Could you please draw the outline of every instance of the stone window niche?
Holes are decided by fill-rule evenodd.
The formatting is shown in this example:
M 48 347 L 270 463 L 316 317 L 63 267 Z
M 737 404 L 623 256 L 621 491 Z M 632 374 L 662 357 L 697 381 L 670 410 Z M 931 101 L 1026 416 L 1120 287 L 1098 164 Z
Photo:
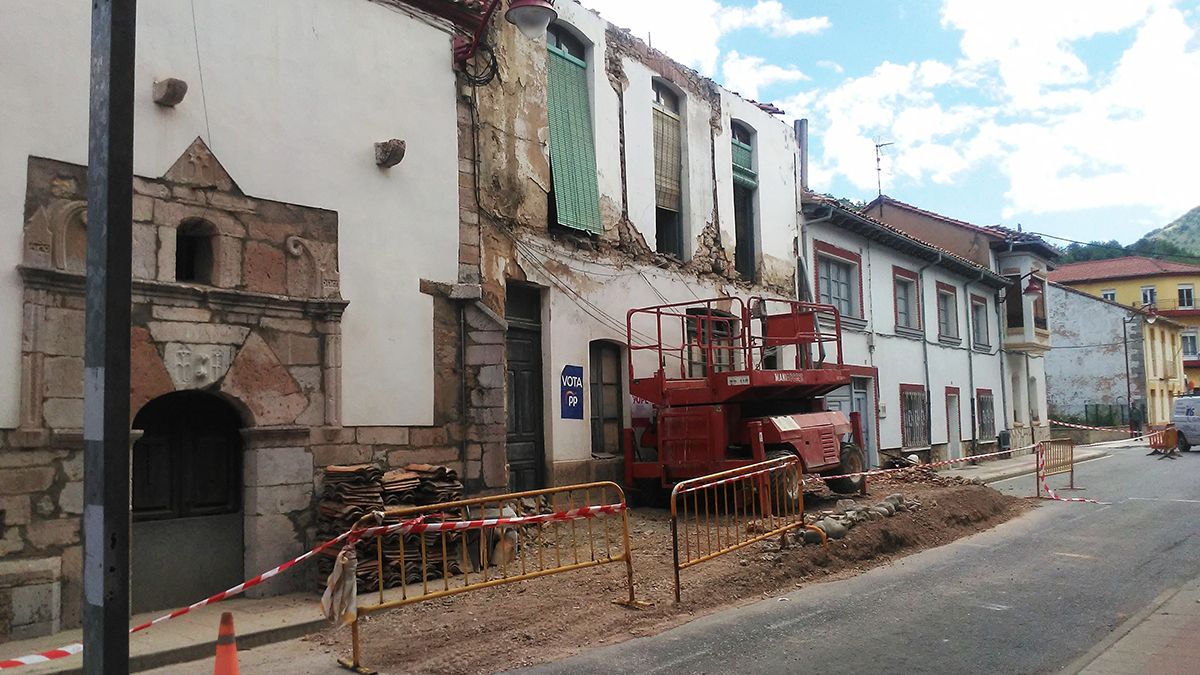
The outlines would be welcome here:
M 189 220 L 180 224 L 176 233 L 175 281 L 209 285 L 213 284 L 215 226 L 203 220 Z

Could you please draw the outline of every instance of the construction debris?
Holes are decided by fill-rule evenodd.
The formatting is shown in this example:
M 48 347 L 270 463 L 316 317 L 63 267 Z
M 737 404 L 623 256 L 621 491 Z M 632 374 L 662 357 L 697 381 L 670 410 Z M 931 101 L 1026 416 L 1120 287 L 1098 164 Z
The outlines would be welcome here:
M 928 466 L 920 465 L 899 470 L 888 474 L 887 479 L 893 482 L 908 483 L 920 483 L 946 487 L 962 485 L 978 485 L 983 483 L 977 478 L 968 478 L 944 474 Z

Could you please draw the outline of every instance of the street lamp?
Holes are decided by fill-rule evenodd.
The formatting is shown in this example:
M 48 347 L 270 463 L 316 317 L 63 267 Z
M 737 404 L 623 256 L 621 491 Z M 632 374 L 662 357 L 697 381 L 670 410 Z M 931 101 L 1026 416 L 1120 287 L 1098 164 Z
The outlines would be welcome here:
M 552 0 L 510 0 L 508 9 L 505 14 L 505 19 L 517 27 L 528 39 L 536 39 L 540 36 L 544 35 L 549 25 L 558 16 Z M 460 36 L 455 37 L 453 45 L 455 64 L 460 70 L 479 51 L 491 20 L 500 4 L 500 0 L 490 0 L 483 14 L 481 22 L 470 40 Z
M 1128 326 L 1140 318 L 1150 325 L 1154 324 L 1157 319 L 1157 315 L 1154 311 L 1152 305 L 1147 311 L 1134 310 L 1135 313 L 1122 318 L 1123 341 L 1125 364 L 1125 371 L 1127 383 L 1127 402 L 1129 410 L 1129 428 L 1132 433 L 1136 433 L 1134 422 L 1134 402 L 1132 396 L 1131 375 L 1128 348 Z

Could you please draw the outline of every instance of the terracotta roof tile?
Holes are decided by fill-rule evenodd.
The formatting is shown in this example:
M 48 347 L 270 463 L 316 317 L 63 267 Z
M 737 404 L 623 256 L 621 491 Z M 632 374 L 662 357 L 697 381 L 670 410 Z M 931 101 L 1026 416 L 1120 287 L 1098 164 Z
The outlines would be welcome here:
M 1080 262 L 1062 265 L 1049 273 L 1049 279 L 1054 282 L 1067 283 L 1095 280 L 1129 278 L 1178 274 L 1193 274 L 1200 275 L 1200 266 L 1171 262 L 1140 256 L 1129 256 L 1120 258 Z

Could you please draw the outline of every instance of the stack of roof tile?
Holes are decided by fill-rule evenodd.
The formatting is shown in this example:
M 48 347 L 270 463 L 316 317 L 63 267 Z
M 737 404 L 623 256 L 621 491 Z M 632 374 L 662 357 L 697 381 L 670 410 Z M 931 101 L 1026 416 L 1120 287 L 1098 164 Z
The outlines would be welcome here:
M 353 528 L 359 519 L 373 511 L 383 510 L 384 504 L 381 497 L 383 472 L 372 464 L 344 466 L 333 465 L 326 467 L 323 490 L 318 512 L 318 540 L 328 541 Z M 372 564 L 376 558 L 374 541 L 363 541 L 356 545 L 358 561 L 357 576 L 360 590 L 377 589 L 379 584 L 377 565 Z M 339 547 L 332 547 L 323 551 L 318 561 L 318 569 L 323 579 L 331 572 Z
M 412 534 L 391 534 L 384 537 L 385 586 L 416 583 L 461 573 L 462 551 L 462 532 L 445 532 L 445 547 L 443 551 L 443 533 L 427 532 L 422 535 Z M 389 506 L 424 506 L 454 501 L 462 498 L 463 489 L 455 471 L 439 466 L 424 464 L 410 464 L 399 470 L 390 471 L 383 476 L 383 500 Z M 424 522 L 435 522 L 463 519 L 464 511 L 460 509 L 450 509 L 445 512 L 427 515 Z M 407 518 L 402 515 L 388 517 L 385 522 L 394 523 Z M 422 536 L 425 544 L 425 565 L 422 569 Z

